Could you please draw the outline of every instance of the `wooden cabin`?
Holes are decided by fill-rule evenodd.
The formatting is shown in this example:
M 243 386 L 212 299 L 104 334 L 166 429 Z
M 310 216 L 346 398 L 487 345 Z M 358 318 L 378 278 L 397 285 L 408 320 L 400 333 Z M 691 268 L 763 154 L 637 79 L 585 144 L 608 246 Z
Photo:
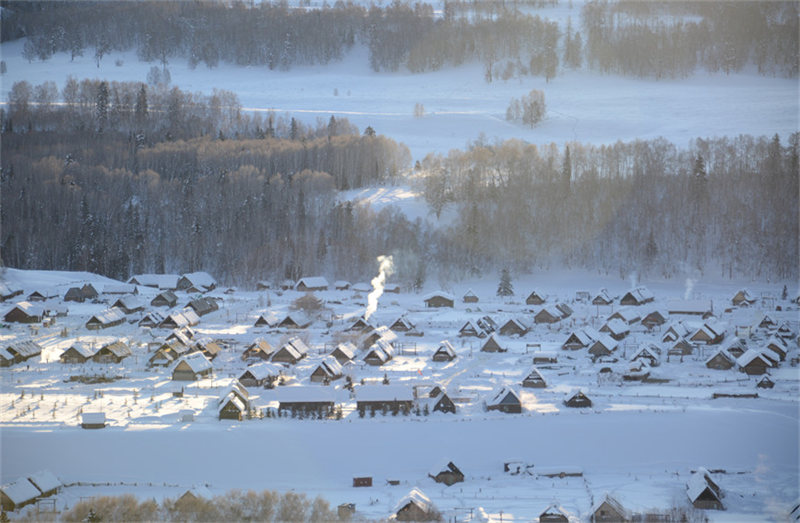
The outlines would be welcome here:
M 438 362 L 445 362 L 454 360 L 457 356 L 455 350 L 452 345 L 448 340 L 443 340 L 439 345 L 437 349 L 432 356 L 432 360 Z
M 579 390 L 566 398 L 564 401 L 564 405 L 568 407 L 575 408 L 585 408 L 592 407 L 592 402 L 589 397 Z
M 425 307 L 434 308 L 447 307 L 454 308 L 454 300 L 453 296 L 447 293 L 441 292 L 435 292 L 428 295 L 424 298 Z
M 456 483 L 464 481 L 464 474 L 452 461 L 448 461 L 435 468 L 427 475 L 438 483 L 442 483 L 448 486 L 451 486 Z
M 486 409 L 489 411 L 498 411 L 506 413 L 522 413 L 522 404 L 518 393 L 513 389 L 509 387 L 501 387 L 489 395 L 486 404 Z

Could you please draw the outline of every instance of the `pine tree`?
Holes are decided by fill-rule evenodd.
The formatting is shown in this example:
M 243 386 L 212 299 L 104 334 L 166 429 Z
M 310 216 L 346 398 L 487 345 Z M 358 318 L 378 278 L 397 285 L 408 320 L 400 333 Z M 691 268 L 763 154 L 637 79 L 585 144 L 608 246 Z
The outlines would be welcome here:
M 109 90 L 108 83 L 104 81 L 99 84 L 97 89 L 95 113 L 97 124 L 97 128 L 98 132 L 102 132 L 106 125 L 108 116 Z
M 148 113 L 148 105 L 146 87 L 144 83 L 142 83 L 136 99 L 134 111 L 136 123 L 139 127 L 145 123 Z
M 500 296 L 510 296 L 514 295 L 514 293 L 509 270 L 507 268 L 503 268 L 501 272 L 499 286 L 498 284 L 497 295 Z

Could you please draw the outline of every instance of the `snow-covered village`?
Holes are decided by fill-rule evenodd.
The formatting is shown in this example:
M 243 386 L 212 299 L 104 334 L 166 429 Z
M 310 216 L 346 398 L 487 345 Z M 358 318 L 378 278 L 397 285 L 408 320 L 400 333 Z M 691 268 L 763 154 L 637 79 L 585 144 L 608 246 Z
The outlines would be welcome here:
M 0 521 L 101 521 L 800 522 L 800 110 L 797 2 L 681 2 L 594 0 L 369 0 L 49 2 L 6 0 L 0 11 Z

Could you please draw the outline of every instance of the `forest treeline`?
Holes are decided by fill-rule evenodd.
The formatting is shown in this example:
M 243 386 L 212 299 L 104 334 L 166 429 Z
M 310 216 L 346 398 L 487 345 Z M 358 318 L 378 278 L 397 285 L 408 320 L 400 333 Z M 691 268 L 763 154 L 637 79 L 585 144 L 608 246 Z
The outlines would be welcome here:
M 661 139 L 601 146 L 574 143 L 539 147 L 515 140 L 494 144 L 477 142 L 467 150 L 426 157 L 413 177 L 434 215 L 446 214 L 450 226 L 433 226 L 420 219 L 412 220 L 392 205 L 378 211 L 342 199 L 339 190 L 393 182 L 411 162 L 406 148 L 368 129 L 361 134 L 345 120 L 331 120 L 293 134 L 290 117 L 270 133 L 241 114 L 227 113 L 232 123 L 228 131 L 210 116 L 204 131 L 187 124 L 180 139 L 170 134 L 169 111 L 146 111 L 136 128 L 136 104 L 120 111 L 105 99 L 115 88 L 103 82 L 76 83 L 94 87 L 94 102 L 83 108 L 61 103 L 34 105 L 14 101 L 2 113 L 0 192 L 2 262 L 17 268 L 85 270 L 124 279 L 135 273 L 209 271 L 221 281 L 240 284 L 318 274 L 359 281 L 374 273 L 377 255 L 393 254 L 398 282 L 417 288 L 429 277 L 452 278 L 495 271 L 502 267 L 525 271 L 559 265 L 615 272 L 677 276 L 715 271 L 727 277 L 798 278 L 798 160 L 800 135 L 698 139 L 685 149 Z M 208 114 L 210 99 L 173 109 L 191 120 Z M 157 100 L 143 84 L 118 85 L 119 92 L 142 93 Z M 185 99 L 185 93 L 172 90 L 176 100 Z
M 586 2 L 574 27 L 571 21 L 562 33 L 557 24 L 530 13 L 536 8 L 554 5 L 552 0 L 485 2 L 463 2 L 446 0 L 439 16 L 430 4 L 395 1 L 383 7 L 340 2 L 318 9 L 290 8 L 284 2 L 234 3 L 203 1 L 103 2 L 5 1 L 2 13 L 2 42 L 27 37 L 22 54 L 29 60 L 46 60 L 56 52 L 68 52 L 73 58 L 90 52 L 99 65 L 108 52 L 135 49 L 140 59 L 165 65 L 175 58 L 187 59 L 190 65 L 216 67 L 220 62 L 285 69 L 301 64 L 326 64 L 340 59 L 356 44 L 367 46 L 370 66 L 376 71 L 395 71 L 401 68 L 418 73 L 469 62 L 481 62 L 488 82 L 529 74 L 554 78 L 562 69 L 588 66 L 602 71 L 657 79 L 687 76 L 697 69 L 732 72 L 754 63 L 761 74 L 798 76 L 798 3 L 789 1 L 655 2 L 615 2 L 600 0 Z
M 599 146 L 571 143 L 561 150 L 554 145 L 540 147 L 515 140 L 494 145 L 476 144 L 468 150 L 451 152 L 448 156 L 431 155 L 424 161 L 420 187 L 434 212 L 439 213 L 451 206 L 456 212 L 455 224 L 448 232 L 449 249 L 439 251 L 438 262 L 481 271 L 484 267 L 505 265 L 521 271 L 554 266 L 578 267 L 625 274 L 652 274 L 665 277 L 715 272 L 725 277 L 747 275 L 763 278 L 798 278 L 798 192 L 800 133 L 793 133 L 784 144 L 777 134 L 772 138 L 744 136 L 733 138 L 697 139 L 685 150 L 663 139 Z

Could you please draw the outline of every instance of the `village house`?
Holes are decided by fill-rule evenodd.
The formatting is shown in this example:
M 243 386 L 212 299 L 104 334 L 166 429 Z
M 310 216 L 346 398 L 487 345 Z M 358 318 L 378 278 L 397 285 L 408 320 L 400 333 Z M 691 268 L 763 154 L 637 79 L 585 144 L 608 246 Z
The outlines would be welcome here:
M 41 493 L 27 478 L 20 478 L 12 483 L 4 485 L 0 487 L 0 505 L 4 511 L 15 511 L 25 506 L 35 502 Z
M 396 332 L 406 332 L 413 331 L 415 327 L 405 316 L 402 316 L 389 326 L 389 330 Z
M 708 345 L 721 343 L 725 336 L 725 330 L 724 326 L 715 321 L 707 321 L 689 337 L 689 341 L 708 344 Z
M 748 306 L 754 304 L 756 300 L 746 289 L 742 289 L 735 294 L 732 299 L 732 305 L 737 306 Z
M 194 340 L 194 345 L 195 349 L 203 354 L 210 360 L 214 360 L 222 350 L 222 348 L 219 343 L 208 337 L 202 337 Z
M 571 520 L 571 514 L 569 513 L 562 507 L 556 503 L 553 503 L 544 510 L 539 516 L 538 522 L 543 523 L 569 523 Z
M 139 300 L 138 297 L 132 295 L 130 296 L 124 296 L 117 299 L 111 306 L 122 310 L 126 315 L 131 314 L 143 311 L 145 307 Z
M 546 382 L 537 367 L 533 367 L 527 374 L 521 383 L 522 387 L 529 388 L 546 388 L 547 386 Z
M 666 322 L 669 317 L 668 311 L 661 309 L 655 309 L 644 316 L 641 320 L 641 324 L 645 326 L 649 331 L 656 327 L 662 325 Z
M 565 342 L 561 346 L 562 350 L 577 350 L 589 347 L 597 339 L 602 335 L 596 330 L 590 327 L 586 327 L 574 331 L 570 334 Z
M 246 387 L 266 387 L 268 388 L 278 380 L 282 374 L 284 368 L 280 365 L 264 362 L 260 362 L 247 367 L 239 377 L 239 382 Z
M 710 369 L 719 370 L 729 370 L 735 365 L 736 359 L 725 350 L 720 349 L 705 361 L 705 366 Z
M 301 311 L 294 311 L 287 314 L 277 325 L 277 327 L 282 328 L 297 330 L 305 329 L 311 325 L 312 321 L 310 317 Z
M 180 329 L 197 325 L 200 321 L 199 318 L 193 310 L 189 309 L 184 309 L 183 311 L 171 313 L 158 325 L 159 328 L 166 329 Z
M 713 314 L 713 305 L 711 301 L 701 300 L 670 300 L 667 305 L 667 310 L 669 315 L 683 315 L 698 316 L 704 319 L 710 318 Z
M 368 412 L 383 412 L 389 414 L 396 414 L 401 413 L 405 415 L 409 414 L 412 408 L 414 401 L 413 391 L 411 387 L 404 385 L 367 385 L 356 388 L 356 407 L 362 417 Z
M 85 327 L 90 330 L 96 330 L 108 328 L 119 325 L 125 322 L 125 315 L 123 311 L 118 308 L 114 307 L 92 316 L 86 323 Z
M 295 290 L 302 292 L 323 291 L 327 291 L 329 287 L 328 281 L 324 277 L 318 276 L 316 277 L 305 277 L 298 280 L 295 286 Z
M 394 348 L 392 344 L 383 339 L 379 339 L 369 348 L 367 353 L 362 360 L 369 365 L 374 366 L 381 366 L 394 358 Z
M 524 336 L 531 328 L 529 324 L 524 320 L 520 318 L 513 317 L 509 319 L 500 327 L 498 332 L 502 335 L 507 336 Z
M 42 350 L 41 346 L 33 340 L 21 340 L 15 341 L 8 345 L 5 345 L 0 353 L 0 367 L 7 367 L 13 364 L 17 364 L 40 355 Z
M 607 290 L 608 289 L 603 288 L 594 296 L 591 303 L 594 305 L 611 305 L 614 299 Z
M 712 480 L 707 470 L 703 468 L 698 468 L 690 477 L 687 483 L 686 492 L 690 502 L 696 508 L 701 509 L 724 510 L 724 507 L 721 501 L 721 492 L 718 485 Z
M 260 315 L 259 316 L 254 324 L 255 327 L 266 327 L 271 328 L 275 327 L 279 324 L 281 319 L 273 312 L 267 312 Z
M 261 338 L 258 338 L 248 345 L 242 355 L 242 360 L 249 361 L 267 361 L 272 357 L 274 350 L 272 346 L 265 340 Z
M 347 290 L 351 287 L 351 283 L 347 281 L 342 280 L 338 280 L 334 282 L 334 289 L 338 291 L 342 291 Z
M 768 368 L 772 366 L 762 353 L 753 349 L 750 349 L 737 359 L 736 363 L 740 371 L 750 375 L 758 375 L 765 374 Z
M 641 286 L 627 292 L 620 300 L 620 305 L 630 305 L 639 306 L 654 301 L 655 297 L 653 293 L 645 287 Z
M 757 384 L 757 388 L 768 389 L 772 389 L 775 385 L 775 383 L 766 375 L 765 374 Z
M 481 352 L 487 352 L 491 353 L 498 352 L 507 352 L 508 349 L 502 346 L 495 333 L 492 333 L 484 342 L 481 347 Z
M 480 328 L 475 320 L 468 320 L 458 331 L 460 337 L 479 337 L 481 338 L 486 336 L 486 333 Z
M 212 363 L 201 352 L 194 352 L 180 358 L 172 371 L 172 380 L 179 381 L 195 381 L 201 378 L 210 376 L 213 371 Z
M 541 305 L 545 303 L 545 298 L 538 292 L 534 289 L 527 297 L 525 301 L 526 305 Z
M 362 316 L 354 321 L 345 331 L 352 332 L 362 332 L 373 329 L 376 327 L 370 323 Z
M 5 282 L 0 282 L 0 302 L 6 301 L 20 295 L 24 292 L 21 288 L 18 288 L 9 284 Z
M 771 351 L 777 355 L 780 361 L 784 361 L 788 353 L 789 349 L 785 342 L 780 338 L 776 336 L 772 336 L 767 342 L 764 349 Z
M 618 348 L 618 342 L 606 333 L 600 333 L 597 339 L 594 339 L 588 350 L 589 354 L 596 358 L 610 355 Z
M 249 393 L 241 383 L 234 379 L 230 385 L 222 390 L 218 400 L 218 420 L 227 419 L 241 421 L 249 414 L 251 407 L 249 397 Z
M 681 338 L 674 343 L 670 348 L 667 355 L 674 356 L 678 356 L 680 357 L 690 355 L 695 351 L 693 345 L 683 338 Z
M 71 364 L 81 364 L 85 363 L 94 356 L 95 350 L 91 344 L 78 341 L 71 344 L 59 357 L 60 363 Z
M 373 329 L 362 334 L 359 344 L 362 349 L 368 349 L 378 341 L 381 340 L 388 343 L 394 342 L 397 338 L 396 334 L 385 326 L 380 326 Z
M 477 295 L 471 290 L 473 289 L 469 289 L 462 297 L 462 301 L 465 303 L 478 303 L 479 299 Z
M 660 365 L 660 349 L 656 346 L 652 344 L 645 344 L 636 351 L 631 359 L 631 362 L 644 361 L 651 367 L 655 367 Z
M 404 497 L 398 502 L 395 508 L 393 516 L 397 521 L 431 521 L 440 519 L 436 510 L 431 501 L 421 490 L 414 488 Z
M 164 290 L 176 290 L 178 286 L 179 275 L 175 274 L 139 274 L 131 277 L 127 282 L 129 284 L 137 285 Z
M 40 492 L 40 497 L 48 497 L 58 493 L 63 485 L 61 481 L 51 472 L 48 470 L 41 470 L 32 475 L 27 478 Z
M 329 355 L 333 357 L 337 360 L 341 366 L 351 362 L 354 359 L 356 351 L 356 346 L 351 342 L 344 342 L 338 344 L 331 352 Z
M 579 390 L 574 393 L 568 396 L 564 401 L 564 405 L 568 407 L 575 408 L 583 408 L 592 407 L 592 402 L 589 397 L 580 390 Z
M 132 352 L 129 346 L 125 343 L 119 340 L 102 346 L 92 357 L 92 361 L 96 363 L 119 363 L 124 359 L 132 355 Z
M 641 320 L 641 316 L 638 311 L 636 307 L 624 307 L 612 313 L 607 319 L 609 321 L 616 319 L 621 321 L 625 324 L 629 326 Z
M 85 412 L 81 414 L 81 427 L 84 429 L 100 429 L 106 427 L 106 417 L 104 412 Z
M 272 362 L 280 363 L 295 364 L 308 355 L 309 349 L 303 340 L 297 337 L 292 337 L 277 350 L 273 355 L 271 359 Z
M 451 461 L 445 461 L 438 466 L 433 468 L 431 472 L 429 472 L 428 476 L 438 483 L 442 483 L 448 486 L 451 486 L 456 483 L 464 481 L 464 473 Z
M 424 299 L 425 307 L 434 308 L 447 307 L 454 308 L 454 297 L 450 294 L 443 292 L 439 291 L 428 294 Z
M 687 324 L 681 321 L 679 321 L 671 324 L 667 329 L 661 339 L 663 343 L 674 342 L 682 338 L 686 338 L 692 334 L 692 328 Z
M 275 392 L 279 405 L 279 410 L 291 413 L 293 415 L 316 415 L 322 417 L 330 417 L 333 413 L 335 405 L 333 389 L 327 387 L 289 386 L 276 388 Z
M 316 383 L 321 383 L 326 384 L 339 379 L 343 376 L 342 367 L 334 357 L 330 356 L 326 356 L 312 372 L 310 376 L 310 381 Z
M 455 350 L 452 345 L 448 340 L 442 340 L 433 355 L 432 360 L 436 362 L 442 362 L 451 361 L 456 358 L 456 354 Z
M 188 293 L 203 293 L 208 292 L 216 288 L 216 281 L 207 272 L 194 272 L 192 273 L 184 274 L 178 281 L 176 286 L 177 290 L 181 290 Z
M 160 293 L 151 300 L 150 305 L 156 307 L 174 307 L 177 303 L 178 299 L 176 294 L 172 290 L 167 290 Z
M 506 413 L 522 413 L 522 404 L 518 393 L 513 388 L 504 386 L 495 390 L 487 397 L 486 404 L 486 410 L 491 411 L 498 411 Z
M 557 322 L 562 319 L 562 314 L 560 310 L 552 306 L 542 308 L 542 309 L 534 315 L 534 320 L 536 324 L 548 323 L 552 324 Z
M 632 519 L 628 511 L 614 498 L 607 494 L 604 498 L 591 508 L 591 519 L 592 523 L 629 523 Z
M 34 304 L 27 301 L 23 301 L 18 303 L 9 311 L 4 315 L 4 321 L 8 322 L 25 323 L 37 323 L 42 321 L 45 315 L 44 308 L 40 305 Z
M 139 293 L 138 289 L 136 285 L 128 284 L 108 284 L 103 287 L 103 294 L 114 295 L 122 295 L 129 294 L 138 295 Z
M 721 349 L 726 351 L 729 354 L 735 358 L 738 358 L 747 351 L 748 347 L 744 339 L 737 337 L 730 339 L 726 341 L 721 345 Z
M 143 327 L 153 328 L 157 328 L 166 318 L 162 313 L 155 311 L 150 311 L 138 322 L 138 326 Z
M 438 387 L 435 387 L 430 393 L 427 402 L 430 412 L 456 413 L 456 405 L 447 394 L 445 391 Z
M 174 339 L 163 344 L 155 351 L 148 361 L 148 366 L 166 366 L 171 364 L 177 360 L 182 356 L 196 351 L 194 348 L 184 344 L 178 340 Z
M 80 287 L 71 287 L 66 293 L 64 297 L 64 301 L 67 302 L 72 301 L 81 303 L 85 301 L 86 299 Z
M 201 317 L 219 309 L 219 305 L 215 299 L 208 297 L 202 297 L 191 300 L 185 307 L 192 309 L 199 317 Z
M 618 318 L 609 320 L 600 328 L 600 332 L 609 334 L 615 340 L 619 341 L 625 338 L 630 332 L 628 324 Z
M 42 289 L 31 291 L 31 293 L 27 296 L 27 301 L 31 302 L 44 301 L 57 297 L 57 292 L 54 290 Z

